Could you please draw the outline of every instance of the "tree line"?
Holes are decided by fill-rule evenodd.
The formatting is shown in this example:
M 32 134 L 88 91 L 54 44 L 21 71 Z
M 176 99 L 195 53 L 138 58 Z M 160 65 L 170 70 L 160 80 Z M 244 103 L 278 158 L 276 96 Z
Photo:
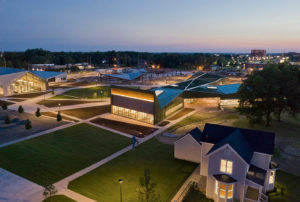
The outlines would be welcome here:
M 240 98 L 238 110 L 249 118 L 252 123 L 258 123 L 265 122 L 267 126 L 269 126 L 273 117 L 280 121 L 281 121 L 281 116 L 283 112 L 289 112 L 294 118 L 300 111 L 300 71 L 298 67 L 286 64 L 270 64 L 261 71 L 255 71 L 247 77 L 241 85 L 238 91 L 239 98 Z
M 199 66 L 202 66 L 206 68 L 213 64 L 217 64 L 224 65 L 232 61 L 232 56 L 229 54 L 223 54 L 219 55 L 204 53 L 161 53 L 139 52 L 127 51 L 119 52 L 115 51 L 99 52 L 53 52 L 41 49 L 29 49 L 24 52 L 5 52 L 4 57 L 0 57 L 0 66 L 4 66 L 6 62 L 6 67 L 27 68 L 31 64 L 52 64 L 63 65 L 67 64 L 87 62 L 98 67 L 108 67 L 117 64 L 124 66 L 142 66 L 154 64 L 164 68 L 193 69 Z

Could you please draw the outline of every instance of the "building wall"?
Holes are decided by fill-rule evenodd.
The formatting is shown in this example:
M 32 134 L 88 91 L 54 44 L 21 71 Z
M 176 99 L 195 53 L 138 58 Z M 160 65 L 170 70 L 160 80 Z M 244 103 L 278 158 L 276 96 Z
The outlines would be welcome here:
M 189 134 L 188 134 L 183 137 L 175 142 L 174 145 L 174 156 L 175 158 L 193 162 L 198 163 L 202 162 L 201 161 L 201 145 Z
M 166 112 L 171 109 L 178 106 L 178 105 L 182 104 L 183 105 L 179 108 L 178 108 L 170 114 L 167 115 L 170 116 L 174 114 L 176 112 L 183 108 L 184 108 L 184 101 L 182 97 L 180 96 L 179 96 L 176 98 L 166 106 L 165 107 L 161 109 L 157 99 L 156 97 L 155 100 L 154 104 L 155 104 L 154 108 L 155 112 L 154 111 L 155 117 L 155 123 L 157 123 L 163 120 L 167 117 Z
M 236 198 L 239 199 L 244 197 L 244 192 L 246 176 L 248 169 L 248 164 L 243 161 L 238 154 L 235 153 L 235 152 L 230 146 L 226 145 L 226 146 L 218 150 L 214 151 L 208 158 L 208 175 L 207 180 L 206 195 L 210 198 L 214 198 L 215 200 L 217 196 L 214 194 L 215 186 L 215 181 L 216 181 L 213 175 L 218 174 L 223 174 L 220 170 L 221 159 L 228 160 L 233 162 L 232 174 L 231 175 L 231 176 L 238 181 L 234 184 L 234 197 L 232 198 Z

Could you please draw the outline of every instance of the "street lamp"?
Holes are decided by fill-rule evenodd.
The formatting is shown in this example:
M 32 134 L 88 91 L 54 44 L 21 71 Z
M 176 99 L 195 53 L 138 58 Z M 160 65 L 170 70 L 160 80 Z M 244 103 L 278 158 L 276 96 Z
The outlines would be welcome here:
M 59 110 L 60 112 L 60 108 L 61 104 L 59 102 L 58 107 L 59 105 Z
M 122 202 L 122 183 L 125 182 L 121 179 L 117 180 L 119 181 L 120 187 L 120 202 Z

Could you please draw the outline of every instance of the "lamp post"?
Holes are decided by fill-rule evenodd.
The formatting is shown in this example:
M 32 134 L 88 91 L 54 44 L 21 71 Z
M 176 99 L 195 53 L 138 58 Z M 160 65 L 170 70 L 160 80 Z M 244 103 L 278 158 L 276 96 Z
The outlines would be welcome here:
M 59 110 L 60 112 L 60 108 L 61 104 L 59 102 L 58 107 L 59 105 Z
M 120 187 L 120 202 L 122 202 L 122 183 L 125 182 L 121 179 L 117 180 L 119 181 Z

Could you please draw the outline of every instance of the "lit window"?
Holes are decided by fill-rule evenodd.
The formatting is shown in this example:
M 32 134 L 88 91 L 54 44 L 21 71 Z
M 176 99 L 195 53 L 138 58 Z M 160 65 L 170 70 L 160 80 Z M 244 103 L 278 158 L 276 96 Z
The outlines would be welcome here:
M 225 198 L 226 196 L 226 186 L 227 185 L 220 183 L 220 196 L 219 194 L 220 198 Z
M 233 198 L 233 185 L 232 184 L 228 186 L 228 191 L 227 198 L 229 199 Z
M 223 160 L 222 158 L 220 166 L 220 171 L 224 173 L 232 174 L 232 172 L 233 162 L 231 161 Z
M 269 180 L 269 184 L 273 184 L 274 182 L 274 177 L 275 173 L 276 172 L 272 171 L 271 170 Z

